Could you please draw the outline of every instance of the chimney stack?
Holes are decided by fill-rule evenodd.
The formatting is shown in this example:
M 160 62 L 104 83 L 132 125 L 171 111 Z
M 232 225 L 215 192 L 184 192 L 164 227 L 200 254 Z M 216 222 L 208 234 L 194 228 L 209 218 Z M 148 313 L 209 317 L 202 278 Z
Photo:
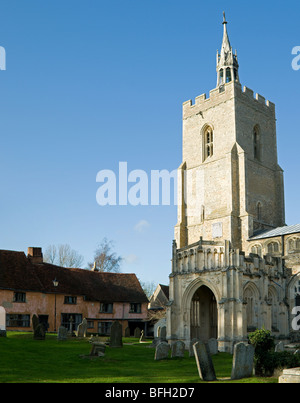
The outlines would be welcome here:
M 28 256 L 27 256 L 33 264 L 42 264 L 43 262 L 43 257 L 42 248 L 34 247 L 29 247 L 28 250 Z

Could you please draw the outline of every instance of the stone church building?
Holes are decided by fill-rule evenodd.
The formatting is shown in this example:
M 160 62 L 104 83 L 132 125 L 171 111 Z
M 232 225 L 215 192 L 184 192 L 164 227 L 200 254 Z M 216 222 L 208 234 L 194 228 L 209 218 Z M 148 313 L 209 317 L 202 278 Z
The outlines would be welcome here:
M 275 105 L 258 94 L 240 84 L 238 57 L 232 50 L 227 31 L 227 24 L 224 13 L 222 51 L 217 53 L 217 87 L 211 91 L 208 98 L 205 94 L 196 98 L 195 102 L 188 101 L 183 104 L 183 161 L 178 171 L 178 222 L 175 228 L 175 240 L 173 244 L 172 271 L 170 278 L 170 297 L 167 315 L 167 325 L 168 341 L 183 340 L 188 347 L 193 338 L 205 341 L 215 337 L 218 341 L 220 351 L 231 352 L 234 343 L 247 340 L 248 333 L 262 327 L 271 330 L 273 335 L 282 340 L 296 340 L 298 333 L 291 328 L 293 307 L 300 304 L 300 225 L 285 226 L 285 217 L 283 169 L 278 165 L 277 150 Z

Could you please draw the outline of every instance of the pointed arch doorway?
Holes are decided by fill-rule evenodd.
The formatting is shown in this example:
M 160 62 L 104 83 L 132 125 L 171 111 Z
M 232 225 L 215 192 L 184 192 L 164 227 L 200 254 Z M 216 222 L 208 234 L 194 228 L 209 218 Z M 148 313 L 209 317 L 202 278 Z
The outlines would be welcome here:
M 218 311 L 216 299 L 214 293 L 207 287 L 203 285 L 196 291 L 192 299 L 191 306 L 191 339 L 198 339 L 205 342 L 212 338 L 218 339 Z

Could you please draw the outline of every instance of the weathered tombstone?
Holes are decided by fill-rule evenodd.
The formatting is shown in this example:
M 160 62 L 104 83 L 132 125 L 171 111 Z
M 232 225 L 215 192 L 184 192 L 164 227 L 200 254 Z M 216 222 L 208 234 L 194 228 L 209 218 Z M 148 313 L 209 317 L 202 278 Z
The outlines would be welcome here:
M 130 337 L 130 329 L 128 326 L 125 330 L 125 337 L 128 338 Z
M 35 327 L 34 334 L 34 339 L 37 340 L 45 340 L 45 329 L 42 323 L 40 323 Z
M 77 337 L 86 337 L 87 329 L 88 324 L 86 319 L 83 319 L 82 323 L 78 325 L 77 332 Z
M 231 379 L 236 380 L 244 378 L 248 378 L 252 377 L 253 373 L 254 359 L 254 350 L 255 352 L 254 346 L 243 342 L 238 343 L 234 346 L 234 350 L 233 365 L 232 370 Z
M 61 326 L 60 326 L 58 330 L 58 335 L 57 337 L 59 341 L 66 341 L 68 337 L 68 331 L 65 327 Z
M 207 344 L 208 344 L 208 348 L 211 355 L 215 355 L 218 354 L 218 341 L 215 339 L 213 338 L 209 340 Z
M 90 354 L 90 356 L 95 357 L 103 357 L 105 356 L 106 346 L 104 343 L 98 342 L 91 342 L 92 346 Z
M 144 333 L 143 329 L 141 332 L 141 336 L 139 342 L 141 343 L 147 340 L 146 339 L 146 338 L 144 334 Z
M 281 352 L 285 351 L 285 347 L 283 342 L 282 341 L 278 343 L 275 348 L 275 352 Z
M 32 317 L 32 323 L 33 331 L 35 331 L 35 330 L 39 324 L 39 320 L 37 316 L 37 315 L 34 314 Z
M 0 337 L 6 337 L 6 312 L 4 308 L 5 307 L 0 306 Z
M 110 347 L 113 348 L 119 348 L 123 347 L 122 338 L 122 325 L 117 321 L 115 321 L 111 327 L 110 343 Z
M 193 348 L 194 344 L 200 341 L 200 340 L 195 338 L 191 340 L 189 348 L 189 357 L 194 357 L 194 350 Z
M 134 338 L 136 338 L 140 339 L 141 335 L 141 330 L 138 326 L 134 331 Z
M 178 357 L 179 358 L 184 358 L 185 352 L 185 343 L 181 341 L 176 341 L 178 342 L 173 343 L 171 347 L 171 357 L 174 358 Z
M 215 371 L 210 353 L 209 353 L 207 345 L 202 342 L 198 342 L 193 345 L 194 353 L 197 365 L 200 378 L 204 381 L 210 382 L 211 381 L 215 381 L 216 379 Z
M 169 356 L 170 348 L 171 348 L 169 344 L 166 342 L 161 342 L 156 348 L 155 356 L 155 360 L 158 361 L 167 359 Z

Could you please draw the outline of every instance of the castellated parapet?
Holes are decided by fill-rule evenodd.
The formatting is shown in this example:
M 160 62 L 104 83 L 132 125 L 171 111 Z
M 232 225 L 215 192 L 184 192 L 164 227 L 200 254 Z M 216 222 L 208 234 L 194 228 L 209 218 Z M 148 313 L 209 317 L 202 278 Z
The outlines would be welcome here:
M 268 100 L 267 100 L 261 95 L 246 87 L 247 86 L 242 87 L 240 83 L 234 82 L 230 82 L 214 89 L 210 91 L 208 99 L 205 93 L 195 98 L 195 102 L 194 105 L 191 99 L 183 103 L 183 119 L 186 119 L 197 114 L 201 114 L 200 115 L 208 109 L 212 108 L 235 97 L 242 101 L 244 100 L 249 105 L 249 100 L 252 101 L 252 108 L 259 108 L 260 112 L 264 111 L 268 116 L 275 115 L 275 104 Z M 262 104 L 265 108 L 261 108 Z

